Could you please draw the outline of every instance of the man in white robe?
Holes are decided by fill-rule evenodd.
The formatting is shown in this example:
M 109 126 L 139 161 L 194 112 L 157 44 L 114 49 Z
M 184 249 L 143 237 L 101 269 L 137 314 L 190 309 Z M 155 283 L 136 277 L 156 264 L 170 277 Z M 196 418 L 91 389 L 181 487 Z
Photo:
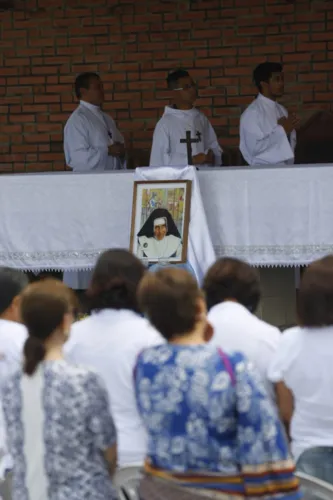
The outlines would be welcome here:
M 180 141 L 186 138 L 186 132 L 190 130 L 192 140 L 196 141 L 191 144 L 192 152 L 193 165 L 213 165 L 220 166 L 222 163 L 222 150 L 219 144 L 214 130 L 208 119 L 204 114 L 193 106 L 197 98 L 197 88 L 195 83 L 187 71 L 180 70 L 170 73 L 167 79 L 168 88 L 172 91 L 173 101 L 173 105 L 165 107 L 165 111 L 162 117 L 157 124 L 154 133 L 150 161 L 150 166 L 188 166 L 187 144 Z
M 283 69 L 281 63 L 275 63 L 265 62 L 256 67 L 253 74 L 254 81 L 259 91 L 258 96 L 243 113 L 240 120 L 240 150 L 244 158 L 249 165 L 294 164 L 294 153 L 296 145 L 296 130 L 299 125 L 299 119 L 293 114 L 288 114 L 288 111 L 276 101 L 284 94 L 284 82 Z
M 102 81 L 98 75 L 94 73 L 84 73 L 77 77 L 75 83 L 75 92 L 77 97 L 80 101 L 79 105 L 69 118 L 64 129 L 64 150 L 67 164 L 76 172 L 115 170 L 126 168 L 124 139 L 122 135 L 119 131 L 113 119 L 101 109 L 104 101 L 104 93 Z
M 151 261 L 165 260 L 180 260 L 182 256 L 183 244 L 178 230 L 169 212 L 165 209 L 155 209 L 147 220 L 138 234 L 138 257 L 142 259 L 147 259 Z
M 254 363 L 261 374 L 268 393 L 273 401 L 275 398 L 275 393 L 273 385 L 268 378 L 269 369 L 278 347 L 281 337 L 280 330 L 256 317 L 254 313 L 260 300 L 260 286 L 258 272 L 246 263 L 236 259 L 226 258 L 219 260 L 211 267 L 206 275 L 203 288 L 205 293 L 209 311 L 208 320 L 214 330 L 214 334 L 210 343 L 215 346 L 227 352 L 241 351 L 248 359 Z

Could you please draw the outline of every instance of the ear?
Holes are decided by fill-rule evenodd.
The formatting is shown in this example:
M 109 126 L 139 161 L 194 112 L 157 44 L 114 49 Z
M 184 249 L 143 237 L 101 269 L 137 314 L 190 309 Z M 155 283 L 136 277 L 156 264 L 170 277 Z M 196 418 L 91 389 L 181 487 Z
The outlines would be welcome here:
M 214 333 L 214 330 L 212 325 L 207 321 L 204 332 L 204 340 L 206 343 L 210 342 L 213 337 Z

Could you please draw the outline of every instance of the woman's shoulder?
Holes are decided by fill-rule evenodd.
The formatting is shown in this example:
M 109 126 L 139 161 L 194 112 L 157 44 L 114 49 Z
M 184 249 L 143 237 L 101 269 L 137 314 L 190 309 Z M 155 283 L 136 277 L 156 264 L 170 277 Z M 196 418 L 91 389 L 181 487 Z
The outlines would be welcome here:
M 47 361 L 44 366 L 45 372 L 45 376 L 48 377 L 51 373 L 55 378 L 56 376 L 59 380 L 63 380 L 67 384 L 84 383 L 88 381 L 98 379 L 98 376 L 96 372 L 88 367 L 66 361 L 67 360 L 60 360 L 62 361 L 48 363 Z

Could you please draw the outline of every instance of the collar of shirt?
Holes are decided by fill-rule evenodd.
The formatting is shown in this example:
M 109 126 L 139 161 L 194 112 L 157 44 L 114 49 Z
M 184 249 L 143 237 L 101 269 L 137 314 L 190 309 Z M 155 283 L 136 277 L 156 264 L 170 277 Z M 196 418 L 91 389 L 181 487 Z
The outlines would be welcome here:
M 252 313 L 244 306 L 238 302 L 230 301 L 227 300 L 223 302 L 216 305 L 211 308 L 210 313 L 217 312 L 224 312 L 226 311 L 234 313 L 238 315 L 250 315 L 252 318 Z
M 92 104 L 82 100 L 80 101 L 80 105 L 81 105 L 87 108 L 91 111 L 96 114 L 102 113 L 102 111 L 100 107 Z
M 277 101 L 275 101 L 266 97 L 260 93 L 259 93 L 257 97 L 264 105 L 269 106 L 272 108 L 276 108 L 278 105 Z

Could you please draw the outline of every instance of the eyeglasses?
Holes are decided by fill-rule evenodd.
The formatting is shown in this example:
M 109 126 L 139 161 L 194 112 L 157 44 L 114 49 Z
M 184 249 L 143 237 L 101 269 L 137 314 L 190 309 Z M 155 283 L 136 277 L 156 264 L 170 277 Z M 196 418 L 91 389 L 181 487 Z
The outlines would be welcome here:
M 178 91 L 182 91 L 186 90 L 185 91 L 189 90 L 193 88 L 197 88 L 197 84 L 198 83 L 194 82 L 190 84 L 187 84 L 183 87 L 173 89 L 173 90 Z

